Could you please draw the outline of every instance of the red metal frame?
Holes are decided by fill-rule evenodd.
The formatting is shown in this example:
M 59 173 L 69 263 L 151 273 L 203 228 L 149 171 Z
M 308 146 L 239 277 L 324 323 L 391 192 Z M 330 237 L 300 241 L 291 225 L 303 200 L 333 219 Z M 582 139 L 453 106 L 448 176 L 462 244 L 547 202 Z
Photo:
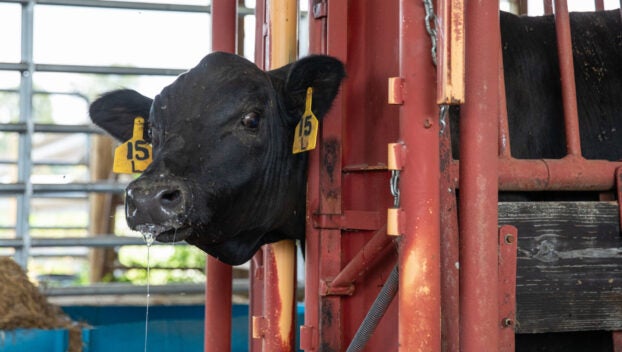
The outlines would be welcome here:
M 461 352 L 496 350 L 499 345 L 498 302 L 497 233 L 498 172 L 496 167 L 498 160 L 497 152 L 498 114 L 499 110 L 498 90 L 487 87 L 498 87 L 500 38 L 499 23 L 499 8 L 496 0 L 480 4 L 467 1 L 465 21 L 469 26 L 466 31 L 466 99 L 461 111 L 460 128 L 461 133 L 460 144 L 461 163 L 460 168 L 460 248 L 460 340 Z M 467 136 L 478 136 L 471 139 Z
M 436 73 L 429 56 L 429 38 L 424 28 L 425 11 L 421 2 L 400 0 L 398 4 L 375 0 L 360 2 L 310 0 L 310 52 L 333 55 L 347 64 L 348 77 L 331 111 L 322 122 L 321 138 L 318 149 L 310 153 L 307 208 L 305 323 L 300 328 L 300 348 L 306 351 L 343 351 L 394 264 L 393 238 L 386 237 L 382 209 L 391 203 L 384 145 L 398 140 L 403 156 L 401 164 L 400 242 L 399 247 L 400 285 L 399 295 L 369 343 L 367 350 L 483 351 L 488 350 L 513 351 L 515 302 L 516 241 L 506 242 L 508 233 L 516 240 L 516 230 L 510 227 L 497 228 L 497 190 L 609 190 L 622 182 L 622 163 L 582 159 L 572 78 L 563 78 L 567 130 L 568 156 L 559 160 L 515 160 L 511 155 L 505 107 L 501 61 L 498 6 L 494 1 L 481 4 L 465 2 L 467 94 L 461 117 L 461 163 L 452 160 L 448 127 L 440 141 L 435 91 Z M 251 351 L 267 350 L 260 337 L 274 333 L 266 313 L 278 302 L 270 302 L 265 291 L 267 257 L 264 250 L 253 259 L 251 300 L 252 328 L 256 338 L 251 341 Z M 265 1 L 257 3 L 256 61 L 261 68 L 266 65 L 266 49 L 264 35 Z M 565 1 L 556 1 L 561 56 L 570 51 Z M 400 78 L 392 81 L 396 106 L 386 106 L 384 99 L 378 99 L 378 83 L 398 72 Z M 563 77 L 572 77 L 572 61 L 560 63 Z M 461 215 L 457 219 L 455 189 L 460 186 Z M 386 52 L 399 53 L 399 59 Z
M 412 38 L 426 38 L 425 28 L 422 24 L 425 14 L 424 3 L 402 0 L 400 4 L 399 61 L 400 75 L 403 80 L 402 96 L 404 101 L 400 108 L 400 139 L 407 151 L 400 177 L 401 206 L 406 222 L 401 239 L 399 263 L 399 291 L 398 342 L 400 351 L 439 351 L 441 346 L 440 320 L 440 245 L 439 184 L 440 174 L 439 141 L 439 126 L 436 122 L 438 111 L 436 104 L 436 92 L 433 88 L 437 78 L 427 46 L 420 45 Z
M 499 327 L 499 352 L 513 352 L 515 348 L 516 307 L 516 288 L 517 254 L 518 232 L 516 227 L 508 225 L 502 225 L 499 229 L 498 236 L 499 258 L 498 257 L 499 279 L 499 320 L 501 323 Z
M 232 267 L 221 262 L 211 256 L 207 256 L 206 273 L 205 312 L 204 343 L 204 352 L 218 352 L 230 350 L 231 342 L 232 282 Z M 237 2 L 228 0 L 212 0 L 212 49 L 235 53 L 237 45 L 236 37 L 237 33 Z

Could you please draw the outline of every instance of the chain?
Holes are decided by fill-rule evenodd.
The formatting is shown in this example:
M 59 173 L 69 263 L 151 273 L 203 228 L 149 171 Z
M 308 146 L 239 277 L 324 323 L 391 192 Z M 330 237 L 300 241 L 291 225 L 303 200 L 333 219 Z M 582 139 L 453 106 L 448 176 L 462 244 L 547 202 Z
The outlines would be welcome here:
M 426 29 L 431 39 L 432 46 L 431 50 L 432 60 L 435 66 L 437 65 L 436 55 L 437 45 L 437 41 L 436 20 L 437 18 L 434 12 L 433 4 L 433 0 L 423 0 L 424 5 L 426 14 L 425 21 Z
M 440 129 L 439 133 L 441 136 L 444 132 L 447 125 L 447 120 L 446 120 L 450 106 L 446 104 L 442 104 L 440 105 L 439 118 Z
M 394 200 L 394 208 L 399 208 L 400 206 L 400 193 L 399 186 L 400 170 L 391 170 L 390 188 L 392 196 L 393 196 Z

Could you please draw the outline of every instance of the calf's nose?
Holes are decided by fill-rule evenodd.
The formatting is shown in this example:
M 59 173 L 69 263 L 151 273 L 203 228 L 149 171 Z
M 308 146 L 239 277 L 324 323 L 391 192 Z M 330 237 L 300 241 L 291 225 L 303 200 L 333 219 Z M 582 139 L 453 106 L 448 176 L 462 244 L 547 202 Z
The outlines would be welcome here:
M 128 224 L 131 228 L 144 224 L 173 225 L 185 211 L 188 194 L 187 187 L 181 182 L 176 180 L 158 181 L 154 181 L 150 182 L 137 179 L 128 186 L 126 190 L 126 216 Z

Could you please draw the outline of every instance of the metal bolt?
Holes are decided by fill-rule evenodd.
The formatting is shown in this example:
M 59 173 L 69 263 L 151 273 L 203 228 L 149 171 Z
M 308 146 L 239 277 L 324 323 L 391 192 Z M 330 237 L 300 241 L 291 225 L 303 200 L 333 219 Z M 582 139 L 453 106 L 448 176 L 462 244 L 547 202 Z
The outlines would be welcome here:
M 513 319 L 509 318 L 504 318 L 502 321 L 503 328 L 504 327 L 509 327 L 513 326 L 514 322 Z
M 514 241 L 515 240 L 513 234 L 507 234 L 504 236 L 504 240 L 506 244 L 512 244 Z
M 431 119 L 430 118 L 426 118 L 424 122 L 424 127 L 427 129 L 431 128 L 433 123 Z

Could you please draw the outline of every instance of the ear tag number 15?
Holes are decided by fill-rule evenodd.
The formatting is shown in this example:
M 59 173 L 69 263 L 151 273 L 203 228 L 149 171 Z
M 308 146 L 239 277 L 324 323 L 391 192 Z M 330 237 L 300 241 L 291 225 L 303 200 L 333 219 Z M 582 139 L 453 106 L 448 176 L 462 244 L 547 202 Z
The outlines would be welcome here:
M 305 110 L 301 119 L 295 129 L 293 148 L 293 154 L 309 151 L 316 148 L 316 144 L 319 124 L 318 120 L 311 110 L 312 102 L 313 88 L 309 86 L 307 89 L 305 105 Z
M 136 117 L 134 121 L 133 132 L 131 139 L 118 146 L 115 150 L 113 165 L 113 172 L 118 173 L 139 173 L 144 171 L 152 161 L 152 148 L 150 144 L 144 140 L 144 118 L 140 117 Z

